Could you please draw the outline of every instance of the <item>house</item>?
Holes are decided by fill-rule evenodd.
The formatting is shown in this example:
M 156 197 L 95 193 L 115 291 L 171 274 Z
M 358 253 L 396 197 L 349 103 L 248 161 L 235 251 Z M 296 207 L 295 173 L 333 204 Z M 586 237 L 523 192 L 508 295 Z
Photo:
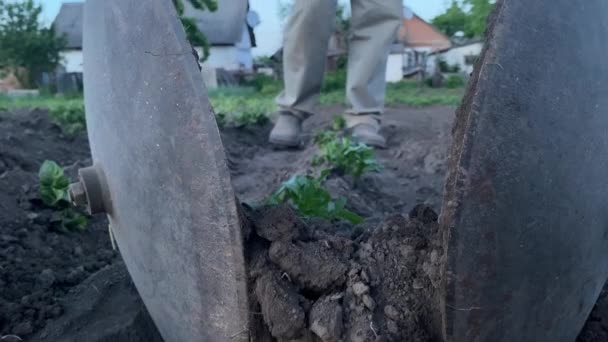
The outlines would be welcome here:
M 210 45 L 210 55 L 203 65 L 215 69 L 222 69 L 230 71 L 243 71 L 248 72 L 252 71 L 253 65 L 252 49 L 255 45 L 255 36 L 253 29 L 259 22 L 259 18 L 255 12 L 249 10 L 249 0 L 232 0 L 228 1 L 218 1 L 218 9 L 214 12 L 196 10 L 188 1 L 184 1 L 184 16 L 194 18 L 200 31 L 206 35 Z M 201 49 L 198 49 L 201 56 Z
M 251 71 L 253 62 L 252 49 L 255 45 L 255 36 L 253 32 L 253 28 L 259 20 L 256 14 L 248 11 L 249 5 L 247 0 L 233 0 L 229 1 L 220 1 L 217 12 L 201 11 L 193 8 L 188 1 L 184 1 L 185 9 L 185 16 L 192 17 L 196 20 L 199 30 L 205 34 L 210 44 L 210 55 L 203 65 L 204 69 L 209 70 L 221 69 L 229 71 Z M 74 75 L 82 77 L 83 69 L 82 39 L 83 23 L 83 13 L 84 3 L 80 2 L 63 3 L 53 23 L 57 33 L 65 35 L 67 42 L 66 49 L 60 53 L 63 61 L 59 72 L 58 79 L 64 79 L 66 74 L 72 79 Z M 202 55 L 199 47 L 199 55 Z
M 421 18 L 412 12 L 405 6 L 403 23 L 398 32 L 398 36 L 390 51 L 387 67 L 386 78 L 388 82 L 396 82 L 407 76 L 421 73 L 427 75 L 432 75 L 435 71 L 437 54 L 449 50 L 452 44 L 449 38 L 438 30 L 432 25 Z
M 442 54 L 442 59 L 450 66 L 458 66 L 458 69 L 462 72 L 468 74 L 472 73 L 475 62 L 481 53 L 483 48 L 483 39 L 473 39 L 472 40 L 462 41 L 455 41 L 451 49 Z

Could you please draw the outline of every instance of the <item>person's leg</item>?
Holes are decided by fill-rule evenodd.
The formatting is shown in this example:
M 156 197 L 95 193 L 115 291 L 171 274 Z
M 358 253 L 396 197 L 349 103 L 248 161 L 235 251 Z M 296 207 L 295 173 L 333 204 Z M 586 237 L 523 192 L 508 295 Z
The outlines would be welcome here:
M 346 92 L 351 107 L 346 116 L 347 126 L 353 130 L 353 137 L 376 146 L 384 146 L 384 139 L 378 132 L 380 125 L 380 116 L 384 109 L 384 101 L 386 84 L 385 80 L 386 66 L 390 48 L 396 38 L 396 33 L 402 22 L 403 5 L 401 0 L 351 0 L 352 13 L 351 24 L 352 33 L 349 42 L 348 69 Z
M 313 113 L 322 84 L 329 39 L 334 29 L 337 0 L 296 0 L 284 32 L 283 51 L 284 90 L 276 99 L 280 114 L 276 124 L 270 135 L 270 141 L 279 145 L 294 146 L 299 145 L 300 141 L 301 121 Z

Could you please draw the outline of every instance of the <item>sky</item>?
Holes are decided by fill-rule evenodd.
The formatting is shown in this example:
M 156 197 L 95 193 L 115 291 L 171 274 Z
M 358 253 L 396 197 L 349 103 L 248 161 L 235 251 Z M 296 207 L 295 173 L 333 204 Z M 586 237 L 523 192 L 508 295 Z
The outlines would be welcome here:
M 259 56 L 272 54 L 281 46 L 281 19 L 278 14 L 279 4 L 279 0 L 250 0 L 251 9 L 255 10 L 259 15 L 261 20 L 261 24 L 255 28 L 258 46 L 254 51 L 254 55 Z M 448 0 L 405 0 L 405 4 L 413 10 L 419 16 L 426 20 L 430 20 L 437 15 L 443 12 L 448 5 Z M 51 23 L 59 10 L 61 3 L 67 1 L 57 0 L 38 0 L 43 6 L 44 10 L 43 15 L 43 19 L 45 23 Z M 218 0 L 221 6 L 221 1 L 234 1 L 232 0 Z M 75 2 L 79 0 L 67 0 L 70 2 Z M 347 0 L 339 0 L 344 4 Z

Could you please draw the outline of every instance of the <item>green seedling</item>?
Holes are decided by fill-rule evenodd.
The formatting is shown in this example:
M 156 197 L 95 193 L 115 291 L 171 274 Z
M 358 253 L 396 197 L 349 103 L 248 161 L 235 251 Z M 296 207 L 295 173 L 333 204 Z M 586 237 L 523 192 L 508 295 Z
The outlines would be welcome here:
M 364 218 L 344 208 L 347 201 L 343 198 L 334 199 L 322 185 L 322 178 L 316 178 L 309 176 L 295 175 L 281 185 L 279 189 L 271 196 L 268 202 L 271 204 L 289 203 L 302 215 L 308 217 L 317 217 L 327 219 L 344 219 L 354 224 L 362 223 Z
M 87 228 L 87 219 L 85 216 L 71 208 L 69 201 L 68 190 L 70 182 L 69 178 L 65 174 L 63 168 L 53 161 L 45 160 L 41 166 L 39 172 L 39 193 L 42 200 L 46 205 L 55 209 L 59 212 L 55 222 L 61 231 L 81 231 Z
M 376 172 L 381 170 L 381 165 L 377 163 L 374 157 L 374 149 L 362 143 L 356 143 L 346 137 L 340 137 L 334 132 L 330 131 L 326 131 L 318 134 L 315 138 L 315 143 L 319 149 L 319 154 L 314 156 L 312 162 L 314 166 L 327 165 L 330 169 L 346 175 L 352 175 L 357 181 L 365 172 Z
M 45 160 L 41 166 L 39 171 L 40 193 L 40 197 L 45 204 L 52 207 L 61 206 L 64 202 L 68 202 L 68 189 L 70 181 L 64 173 L 63 168 L 53 161 Z
M 86 129 L 86 122 L 84 105 L 78 101 L 72 101 L 52 107 L 49 112 L 50 117 L 52 122 L 60 127 L 64 133 L 72 136 Z
M 344 117 L 342 116 L 336 116 L 333 121 L 332 124 L 332 130 L 335 131 L 340 131 L 346 128 L 346 121 Z

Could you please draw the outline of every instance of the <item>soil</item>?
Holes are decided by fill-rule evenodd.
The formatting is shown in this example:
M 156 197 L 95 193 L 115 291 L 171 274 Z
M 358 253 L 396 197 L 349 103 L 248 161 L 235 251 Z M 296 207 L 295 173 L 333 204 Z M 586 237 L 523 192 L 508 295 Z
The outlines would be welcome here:
M 376 158 L 383 167 L 382 172 L 368 174 L 353 188 L 352 178 L 336 177 L 330 179 L 326 185 L 334 196 L 348 197 L 348 208 L 366 217 L 382 218 L 394 213 L 405 213 L 418 203 L 428 203 L 438 212 L 441 205 L 441 197 L 446 166 L 447 151 L 451 136 L 450 131 L 454 113 L 454 107 L 437 106 L 420 109 L 407 108 L 389 109 L 383 117 L 384 134 L 387 138 L 387 149 L 376 151 Z M 326 129 L 331 125 L 333 114 L 342 112 L 344 108 L 336 106 L 324 108 L 323 113 L 310 118 L 304 123 L 305 148 L 298 150 L 275 149 L 266 142 L 272 125 L 268 124 L 263 126 L 238 128 L 227 128 L 222 131 L 224 144 L 228 155 L 233 185 L 239 198 L 246 203 L 256 204 L 261 202 L 284 181 L 294 174 L 304 174 L 310 171 L 310 160 L 317 150 L 310 140 L 317 131 Z
M 261 315 L 252 315 L 253 320 L 263 320 L 270 334 L 280 342 L 303 338 L 312 341 L 334 342 L 341 341 L 439 341 L 439 313 L 432 310 L 437 300 L 435 295 L 439 287 L 442 252 L 436 215 L 428 206 L 420 205 L 407 218 L 399 214 L 392 215 L 379 224 L 359 233 L 352 229 L 335 230 L 339 227 L 314 221 L 306 222 L 298 221 L 296 213 L 288 207 L 262 207 L 250 213 L 255 233 L 248 242 L 251 298 L 255 299 L 251 311 Z M 256 330 L 252 334 L 257 342 L 264 333 Z M 271 227 L 266 226 L 269 221 L 282 222 Z M 271 229 L 276 232 L 268 234 Z
M 68 137 L 63 135 L 60 129 L 50 123 L 46 112 L 41 110 L 26 110 L 13 113 L 0 113 L 0 313 L 0 336 L 6 335 L 29 336 L 64 313 L 64 303 L 62 299 L 72 287 L 78 285 L 92 274 L 117 260 L 117 254 L 110 246 L 106 223 L 103 217 L 92 218 L 85 234 L 65 234 L 56 230 L 56 211 L 43 205 L 38 196 L 38 168 L 45 159 L 50 159 L 66 166 L 66 171 L 73 176 L 76 169 L 90 163 L 90 154 L 86 136 Z
M 367 221 L 356 228 L 344 223 L 300 219 L 288 209 L 264 207 L 246 210 L 252 224 L 247 253 L 250 264 L 251 295 L 257 336 L 260 341 L 299 339 L 330 341 L 433 341 L 436 337 L 437 314 L 427 308 L 434 307 L 441 251 L 435 240 L 446 165 L 446 156 L 454 107 L 431 107 L 423 109 L 402 108 L 388 110 L 383 123 L 389 148 L 375 152 L 377 159 L 385 167 L 381 172 L 365 175 L 359 183 L 345 177 L 334 176 L 326 182 L 333 195 L 348 198 L 347 207 L 365 217 Z M 57 230 L 54 210 L 43 205 L 38 198 L 37 171 L 44 159 L 56 160 L 73 178 L 77 168 L 91 164 L 86 134 L 68 137 L 50 123 L 45 110 L 23 110 L 0 114 L 0 335 L 2 341 L 161 341 L 117 254 L 111 248 L 105 217 L 93 217 L 84 233 L 65 233 Z M 252 127 L 221 129 L 234 187 L 241 201 L 252 205 L 261 203 L 279 184 L 293 174 L 309 172 L 314 148 L 310 142 L 301 150 L 276 150 L 265 142 L 271 124 Z M 608 296 L 603 293 L 578 341 L 608 341 Z M 305 123 L 308 141 L 315 131 L 329 126 L 333 115 L 344 109 L 339 107 L 328 107 Z

